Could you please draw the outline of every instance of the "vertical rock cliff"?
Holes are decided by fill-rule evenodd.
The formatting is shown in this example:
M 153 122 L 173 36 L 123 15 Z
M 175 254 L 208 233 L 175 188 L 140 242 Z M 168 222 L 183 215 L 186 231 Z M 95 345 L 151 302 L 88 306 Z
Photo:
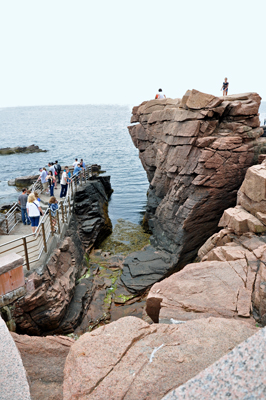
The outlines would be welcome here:
M 137 123 L 128 128 L 134 144 L 139 150 L 140 158 L 150 183 L 146 216 L 152 233 L 151 244 L 157 249 L 169 252 L 172 256 L 174 266 L 180 268 L 193 259 L 198 249 L 217 229 L 218 222 L 224 210 L 234 205 L 236 201 L 237 192 L 244 178 L 247 168 L 257 162 L 257 158 L 260 153 L 266 153 L 266 138 L 259 138 L 263 134 L 258 113 L 261 97 L 255 93 L 249 93 L 224 97 L 216 97 L 193 90 L 187 92 L 181 100 L 173 99 L 151 100 L 133 108 L 132 123 Z

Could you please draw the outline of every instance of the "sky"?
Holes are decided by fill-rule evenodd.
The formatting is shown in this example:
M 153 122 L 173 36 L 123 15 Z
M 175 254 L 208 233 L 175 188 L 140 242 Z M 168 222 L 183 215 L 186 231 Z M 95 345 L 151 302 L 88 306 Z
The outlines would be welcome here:
M 70 0 L 0 0 L 0 107 L 78 104 L 118 104 L 139 105 L 142 101 L 154 98 L 158 88 L 162 88 L 167 97 L 180 98 L 189 89 L 195 89 L 218 96 L 222 95 L 221 88 L 225 76 L 229 80 L 229 94 L 256 92 L 266 101 L 265 44 L 265 29 L 266 0 L 188 0 Z

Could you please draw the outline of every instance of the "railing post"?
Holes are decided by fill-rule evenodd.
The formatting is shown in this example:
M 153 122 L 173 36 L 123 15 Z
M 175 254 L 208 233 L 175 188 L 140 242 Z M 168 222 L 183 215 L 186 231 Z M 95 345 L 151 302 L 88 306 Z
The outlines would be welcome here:
M 74 181 L 75 187 L 75 191 L 77 191 L 77 179 L 75 174 Z
M 25 237 L 22 238 L 23 242 L 24 250 L 26 262 L 27 270 L 30 270 L 30 268 L 28 254 L 26 239 Z
M 79 172 L 80 182 L 80 186 L 82 186 L 82 183 L 83 175 L 82 171 Z
M 61 231 L 60 230 L 60 225 L 59 214 L 58 210 L 56 210 L 57 214 L 57 218 L 58 228 L 58 233 L 59 235 Z
M 72 179 L 70 183 L 71 185 L 71 191 L 72 197 L 73 199 L 73 194 L 74 196 L 73 191 L 73 184 Z
M 5 217 L 6 227 L 7 235 L 9 230 L 8 223 L 8 219 L 6 215 Z
M 44 250 L 47 254 L 47 247 L 46 240 L 45 231 L 44 224 L 43 222 L 41 224 L 42 228 L 43 238 Z
M 60 203 L 61 205 L 62 217 L 62 221 L 64 224 L 64 210 L 63 201 L 61 201 Z
M 51 209 L 49 209 L 50 224 L 50 227 L 52 236 L 54 236 L 53 222 L 51 213 Z

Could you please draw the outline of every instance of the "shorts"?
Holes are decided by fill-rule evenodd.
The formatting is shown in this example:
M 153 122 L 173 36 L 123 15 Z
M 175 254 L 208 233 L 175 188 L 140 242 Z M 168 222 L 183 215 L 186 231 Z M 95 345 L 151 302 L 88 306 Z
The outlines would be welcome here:
M 39 223 L 40 216 L 36 216 L 32 217 L 29 217 L 31 221 L 31 226 L 34 227 L 38 227 Z
M 42 183 L 44 191 L 45 190 L 49 189 L 48 188 L 48 182 L 44 182 L 45 183 Z

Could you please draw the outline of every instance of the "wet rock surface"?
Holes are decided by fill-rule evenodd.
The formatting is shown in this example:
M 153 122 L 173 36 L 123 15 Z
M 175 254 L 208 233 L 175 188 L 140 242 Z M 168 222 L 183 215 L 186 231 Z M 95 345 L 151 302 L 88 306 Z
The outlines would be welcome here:
M 47 152 L 47 150 L 43 150 L 39 148 L 39 146 L 33 144 L 33 145 L 22 147 L 17 147 L 9 148 L 11 147 L 4 148 L 0 148 L 0 155 L 6 155 L 20 153 L 24 153 L 26 154 L 40 152 Z
M 12 335 L 13 339 L 20 353 L 24 367 L 26 371 L 30 386 L 31 400 L 59 400 L 63 399 L 63 374 L 65 361 L 71 346 L 74 342 L 74 340 L 70 338 L 62 336 L 33 337 L 26 335 L 19 335 L 13 332 Z
M 209 318 L 196 321 L 190 321 L 181 325 L 149 325 L 142 320 L 134 317 L 127 317 L 100 328 L 92 332 L 82 335 L 79 339 L 71 348 L 66 361 L 64 373 L 64 400 L 81 399 L 120 399 L 129 400 L 160 399 L 172 389 L 186 381 L 211 364 L 248 337 L 255 333 L 257 329 L 239 321 L 231 321 L 220 318 Z
M 171 264 L 173 268 L 173 264 L 172 259 L 170 254 L 164 251 L 157 250 L 153 247 L 149 245 L 145 247 L 142 251 L 135 252 L 130 254 L 124 261 L 123 272 L 121 276 L 121 280 L 130 292 L 135 293 L 143 292 L 145 290 L 156 282 L 162 279 L 171 269 Z
M 85 295 L 80 303 L 83 309 L 81 322 L 75 330 L 74 335 L 80 335 L 86 332 L 89 332 L 101 326 L 109 323 L 125 316 L 131 315 L 139 317 L 151 322 L 145 311 L 145 301 L 147 293 L 145 292 L 140 295 L 128 291 L 121 280 L 121 277 L 125 256 L 121 255 L 112 255 L 101 250 L 95 250 L 90 254 L 88 271 L 80 280 L 76 288 L 85 284 L 87 288 Z M 90 288 L 85 282 L 90 282 Z
M 31 185 L 31 184 L 35 183 L 39 176 L 40 175 L 33 175 L 31 176 L 23 176 L 15 178 L 14 183 L 15 186 L 23 187 L 26 186 L 26 187 Z
M 139 149 L 139 155 L 150 184 L 146 217 L 153 234 L 151 241 L 151 246 L 170 253 L 177 270 L 195 258 L 198 249 L 217 228 L 217 224 L 224 210 L 235 205 L 237 192 L 243 180 L 247 168 L 256 162 L 260 153 L 266 153 L 266 139 L 259 137 L 264 133 L 259 121 L 258 110 L 261 100 L 258 94 L 252 93 L 224 97 L 216 97 L 193 90 L 187 92 L 182 99 L 151 100 L 133 108 L 132 123 L 139 123 L 128 128 L 135 146 Z M 173 268 L 170 262 L 169 269 Z

